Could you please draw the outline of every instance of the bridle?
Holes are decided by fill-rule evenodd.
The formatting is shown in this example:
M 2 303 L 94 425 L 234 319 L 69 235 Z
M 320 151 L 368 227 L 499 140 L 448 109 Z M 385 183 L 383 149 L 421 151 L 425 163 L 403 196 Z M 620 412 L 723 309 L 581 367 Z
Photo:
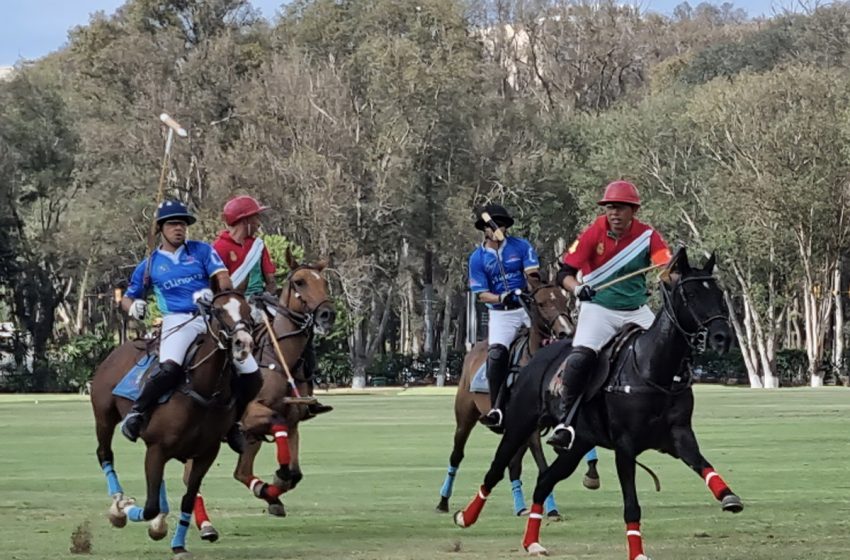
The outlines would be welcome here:
M 222 318 L 223 309 L 219 307 L 214 306 L 215 301 L 221 297 L 235 295 L 244 302 L 244 298 L 242 294 L 235 290 L 226 290 L 216 293 L 213 297 L 206 312 L 202 314 L 206 323 L 208 332 L 212 338 L 216 341 L 218 348 L 224 350 L 229 348 L 228 344 L 238 332 L 243 331 L 251 335 L 251 326 L 246 320 L 241 318 L 230 327 Z M 212 327 L 210 319 L 215 318 L 218 323 L 217 333 Z
M 719 313 L 702 320 L 697 316 L 689 302 L 687 295 L 681 288 L 688 282 L 713 282 L 716 286 L 717 281 L 711 274 L 705 275 L 690 276 L 681 278 L 671 287 L 661 281 L 661 291 L 663 302 L 662 309 L 673 325 L 684 337 L 690 348 L 698 353 L 704 352 L 706 348 L 708 330 L 711 323 L 718 320 L 728 322 L 728 313 Z M 697 328 L 694 332 L 688 332 L 677 318 L 673 305 L 673 300 L 678 292 L 684 306 Z
M 257 297 L 258 301 L 267 307 L 272 308 L 286 317 L 295 325 L 296 329 L 276 337 L 279 341 L 306 333 L 310 335 L 315 324 L 315 312 L 324 305 L 333 303 L 329 298 L 325 298 L 311 308 L 306 303 L 300 290 L 292 281 L 292 277 L 297 271 L 304 270 L 321 271 L 317 267 L 307 264 L 302 264 L 291 270 L 287 275 L 284 281 L 287 285 L 286 292 L 286 305 L 281 304 L 277 299 Z M 301 312 L 290 309 L 293 297 L 301 302 L 305 309 Z
M 528 296 L 530 303 L 537 308 L 535 321 L 542 323 L 540 331 L 545 336 L 543 346 L 558 339 L 558 335 L 555 333 L 554 326 L 559 320 L 564 319 L 568 324 L 572 322 L 568 311 L 566 310 L 560 312 L 550 320 L 546 321 L 539 310 L 539 305 L 536 301 L 535 296 L 540 290 L 548 288 L 558 288 L 553 285 L 548 284 L 541 285 L 534 289 Z M 526 306 L 530 308 L 530 304 L 526 303 Z

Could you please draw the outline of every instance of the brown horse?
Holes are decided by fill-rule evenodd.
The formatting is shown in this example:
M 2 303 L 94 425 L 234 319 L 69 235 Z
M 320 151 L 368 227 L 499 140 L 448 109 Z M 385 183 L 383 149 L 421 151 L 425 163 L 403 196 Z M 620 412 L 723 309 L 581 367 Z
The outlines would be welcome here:
M 307 407 L 303 403 L 293 402 L 293 391 L 267 332 L 262 328 L 255 334 L 255 356 L 261 367 L 263 386 L 256 398 L 248 407 L 242 419 L 243 428 L 248 436 L 248 445 L 238 461 L 233 477 L 248 487 L 254 496 L 267 502 L 270 514 L 285 517 L 285 508 L 280 499 L 281 494 L 294 488 L 302 478 L 299 460 L 299 422 L 309 418 Z M 305 372 L 303 355 L 314 331 L 323 334 L 330 331 L 335 321 L 336 313 L 329 295 L 328 283 L 321 273 L 328 263 L 323 261 L 313 264 L 300 264 L 287 252 L 287 258 L 290 271 L 277 302 L 262 302 L 276 313 L 272 326 L 299 395 L 310 396 L 313 391 L 312 381 Z M 279 466 L 270 485 L 253 474 L 253 462 L 267 435 L 275 441 Z M 210 521 L 202 498 L 196 499 L 195 519 L 203 539 L 214 542 L 219 536 Z
M 113 390 L 127 372 L 147 354 L 150 341 L 130 341 L 116 348 L 96 370 L 91 385 L 91 400 L 95 418 L 98 444 L 97 456 L 107 480 L 109 492 L 113 500 L 109 516 L 110 522 L 117 527 L 125 526 L 128 518 L 133 521 L 150 521 L 149 536 L 156 541 L 164 538 L 168 530 L 166 519 L 168 505 L 163 478 L 165 463 L 171 459 L 192 462 L 181 504 L 181 518 L 171 543 L 175 558 L 190 558 L 185 546 L 185 539 L 196 495 L 202 480 L 216 457 L 222 440 L 235 419 L 231 391 L 232 359 L 243 360 L 252 354 L 254 344 L 250 331 L 250 308 L 242 295 L 233 291 L 223 291 L 215 295 L 211 304 L 206 312 L 208 330 L 200 339 L 200 344 L 194 356 L 186 359 L 187 381 L 175 390 L 168 401 L 155 408 L 141 436 L 147 447 L 145 461 L 147 492 L 144 507 L 136 506 L 133 499 L 126 499 L 115 472 L 111 445 L 114 429 L 133 404 L 129 399 L 113 395 Z
M 487 360 L 487 341 L 479 341 L 464 358 L 461 376 L 456 394 L 454 407 L 456 426 L 453 449 L 449 461 L 450 465 L 440 493 L 440 501 L 435 509 L 439 512 L 448 512 L 456 474 L 464 455 L 464 449 L 469 436 L 481 416 L 490 409 L 490 398 L 488 393 L 475 392 L 471 390 L 472 379 Z M 541 285 L 526 298 L 525 307 L 532 321 L 532 327 L 528 333 L 528 342 L 520 359 L 520 365 L 527 363 L 536 350 L 544 344 L 557 339 L 571 336 L 574 331 L 574 325 L 570 316 L 568 299 L 564 290 L 554 285 Z M 546 468 L 547 464 L 541 445 L 539 432 L 535 432 L 517 452 L 509 464 L 509 472 L 514 502 L 514 513 L 519 516 L 527 512 L 521 481 L 522 459 L 529 448 L 540 472 Z M 587 455 L 588 469 L 583 482 L 588 489 L 598 489 L 600 485 L 595 451 L 593 450 Z M 552 518 L 559 518 L 554 498 L 550 495 L 546 503 L 548 515 Z

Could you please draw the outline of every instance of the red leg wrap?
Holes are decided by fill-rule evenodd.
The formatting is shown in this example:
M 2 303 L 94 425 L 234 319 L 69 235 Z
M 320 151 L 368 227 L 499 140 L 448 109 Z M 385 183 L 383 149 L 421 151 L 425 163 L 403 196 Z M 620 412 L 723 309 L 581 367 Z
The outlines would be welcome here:
M 629 560 L 634 560 L 639 556 L 644 554 L 640 529 L 640 522 L 636 523 L 626 523 L 626 532 L 629 551 Z
M 534 503 L 531 507 L 526 526 L 526 528 L 523 540 L 523 547 L 527 550 L 530 545 L 534 543 L 539 543 L 539 534 L 544 508 L 543 504 Z
M 463 511 L 462 513 L 465 527 L 468 527 L 476 522 L 486 502 L 487 497 L 489 494 L 482 485 L 478 492 Z
M 204 500 L 200 493 L 198 493 L 195 499 L 193 511 L 197 527 L 201 529 L 204 523 L 211 523 L 206 510 Z
M 291 459 L 288 442 L 288 430 L 287 426 L 280 424 L 276 424 L 272 426 L 272 434 L 274 435 L 277 451 L 277 459 L 279 465 L 288 465 Z
M 711 492 L 717 500 L 722 500 L 726 495 L 731 493 L 731 491 L 720 475 L 712 468 L 708 467 L 703 470 L 702 476 Z

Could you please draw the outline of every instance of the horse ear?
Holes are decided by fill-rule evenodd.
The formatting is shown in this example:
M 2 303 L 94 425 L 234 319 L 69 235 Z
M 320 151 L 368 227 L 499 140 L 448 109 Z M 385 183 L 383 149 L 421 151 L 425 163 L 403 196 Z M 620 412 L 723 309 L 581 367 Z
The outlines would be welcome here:
M 708 274 L 712 274 L 716 264 L 716 255 L 713 251 L 710 256 L 706 262 L 703 268 Z
M 676 277 L 689 273 L 691 269 L 685 247 L 681 246 L 673 256 L 662 274 L 662 279 L 669 284 Z
M 325 268 L 329 266 L 329 263 L 327 259 L 321 259 L 313 265 L 319 272 L 323 271 Z
M 285 257 L 286 263 L 290 271 L 294 270 L 298 268 L 299 264 L 293 255 L 291 251 L 289 246 L 286 247 Z

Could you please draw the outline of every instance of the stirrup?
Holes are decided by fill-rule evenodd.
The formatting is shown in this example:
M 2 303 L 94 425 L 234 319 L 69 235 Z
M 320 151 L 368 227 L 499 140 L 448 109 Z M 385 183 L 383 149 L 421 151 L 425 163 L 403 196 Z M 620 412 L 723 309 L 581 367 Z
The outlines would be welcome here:
M 576 434 L 573 426 L 560 423 L 555 428 L 553 434 L 546 442 L 548 444 L 554 447 L 566 450 L 572 449 L 575 439 Z M 567 436 L 569 437 L 569 441 L 565 444 L 561 439 Z
M 129 412 L 122 423 L 121 431 L 124 436 L 132 442 L 136 441 L 140 435 L 144 422 L 144 415 L 139 412 Z M 138 425 L 134 428 L 130 426 L 136 424 Z M 128 421 L 131 424 L 128 426 Z
M 503 419 L 503 415 L 501 410 L 497 408 L 492 408 L 487 414 L 482 416 L 479 420 L 482 424 L 488 427 L 492 428 L 501 427 Z

